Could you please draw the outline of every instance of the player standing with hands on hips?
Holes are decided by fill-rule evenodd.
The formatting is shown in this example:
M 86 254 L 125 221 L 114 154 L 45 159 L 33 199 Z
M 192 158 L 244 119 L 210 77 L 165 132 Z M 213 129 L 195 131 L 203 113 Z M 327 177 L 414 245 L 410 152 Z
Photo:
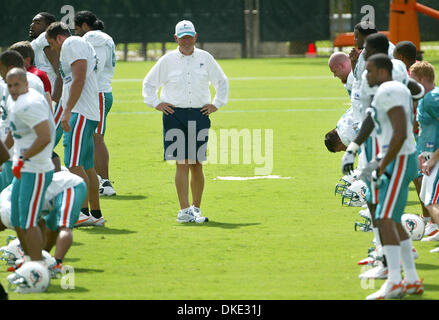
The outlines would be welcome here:
M 209 220 L 201 215 L 200 207 L 204 186 L 204 176 L 202 162 L 206 160 L 208 133 L 210 126 L 210 120 L 209 115 L 227 103 L 229 88 L 228 80 L 221 68 L 210 53 L 194 47 L 198 36 L 191 21 L 183 20 L 176 25 L 174 39 L 178 44 L 178 48 L 161 57 L 146 76 L 143 82 L 143 90 L 144 102 L 149 106 L 163 112 L 164 144 L 164 160 L 176 160 L 176 167 L 175 184 L 181 209 L 178 214 L 176 221 L 181 223 L 192 222 L 202 223 Z M 189 187 L 189 170 L 191 174 L 190 182 L 193 204 L 189 205 L 188 195 Z M 215 88 L 216 94 L 212 102 L 209 87 L 211 82 Z M 162 87 L 160 99 L 157 94 L 159 87 Z M 204 141 L 199 141 L 202 136 Z

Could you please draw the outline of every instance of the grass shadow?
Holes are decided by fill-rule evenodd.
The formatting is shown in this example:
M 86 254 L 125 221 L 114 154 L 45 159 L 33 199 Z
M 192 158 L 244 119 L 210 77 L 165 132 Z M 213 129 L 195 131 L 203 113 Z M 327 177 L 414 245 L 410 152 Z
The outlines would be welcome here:
M 435 270 L 439 269 L 439 265 L 429 264 L 425 264 L 419 263 L 421 264 L 416 263 L 416 268 L 422 270 Z
M 75 273 L 103 273 L 104 271 L 105 270 L 99 269 L 82 268 L 79 268 L 75 267 L 74 270 Z
M 425 292 L 432 291 L 439 291 L 439 285 L 433 284 L 427 284 L 423 283 Z
M 117 200 L 143 200 L 148 198 L 147 196 L 143 195 L 116 195 L 114 196 L 102 197 L 99 199 Z
M 135 231 L 124 229 L 118 229 L 106 227 L 83 227 L 79 229 L 81 230 L 91 234 L 98 234 L 107 235 L 105 234 L 112 235 L 119 235 L 137 233 L 137 231 Z
M 45 293 L 46 294 L 58 294 L 63 293 L 67 294 L 72 293 L 82 293 L 89 292 L 89 290 L 83 287 L 74 286 L 74 288 L 72 289 L 64 289 L 59 285 L 51 285 Z
M 420 201 L 419 200 L 417 201 L 407 201 L 406 207 L 409 206 L 411 206 L 420 205 Z
M 184 227 L 198 227 L 213 228 L 234 229 L 240 228 L 243 227 L 247 227 L 256 225 L 260 225 L 260 223 L 228 223 L 220 222 L 210 221 L 206 223 L 188 223 L 178 224 Z

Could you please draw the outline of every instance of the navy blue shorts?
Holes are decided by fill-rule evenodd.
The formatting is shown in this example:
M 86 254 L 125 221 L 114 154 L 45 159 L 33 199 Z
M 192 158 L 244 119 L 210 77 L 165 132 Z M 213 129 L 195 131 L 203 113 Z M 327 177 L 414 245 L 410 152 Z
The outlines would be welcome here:
M 190 160 L 199 162 L 206 161 L 207 157 L 206 155 L 209 129 L 211 125 L 209 117 L 202 114 L 200 110 L 202 108 L 173 108 L 175 112 L 172 114 L 167 115 L 163 114 L 163 130 L 164 152 L 164 160 Z

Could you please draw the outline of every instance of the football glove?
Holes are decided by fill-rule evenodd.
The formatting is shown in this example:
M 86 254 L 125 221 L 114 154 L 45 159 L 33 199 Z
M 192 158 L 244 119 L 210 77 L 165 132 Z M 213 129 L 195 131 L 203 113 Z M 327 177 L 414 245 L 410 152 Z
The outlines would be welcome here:
M 378 161 L 374 159 L 368 163 L 362 171 L 359 177 L 359 179 L 363 180 L 365 182 L 372 181 L 372 173 L 376 170 L 378 169 Z
M 21 177 L 21 170 L 24 164 L 23 156 L 20 156 L 16 164 L 16 165 L 13 166 L 13 170 L 12 171 L 14 176 L 18 179 L 22 178 Z
M 353 166 L 356 158 L 356 154 L 359 148 L 359 145 L 354 142 L 351 142 L 346 150 L 346 151 L 342 158 L 342 162 L 341 169 L 343 174 L 347 175 L 351 174 L 354 170 Z

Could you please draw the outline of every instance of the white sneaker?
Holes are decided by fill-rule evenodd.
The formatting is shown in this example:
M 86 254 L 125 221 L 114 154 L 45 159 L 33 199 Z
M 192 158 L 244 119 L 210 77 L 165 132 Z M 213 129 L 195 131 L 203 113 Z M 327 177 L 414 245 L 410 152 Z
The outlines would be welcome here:
M 438 228 L 437 224 L 430 222 L 428 222 L 425 227 L 424 236 L 432 236 L 439 232 L 439 228 Z
M 403 280 L 403 293 L 406 294 L 418 295 L 422 295 L 424 291 L 423 282 L 423 280 L 422 279 L 410 283 L 405 280 Z
M 422 238 L 421 240 L 422 242 L 435 241 L 439 241 L 439 233 L 435 233 L 434 235 Z
M 88 221 L 88 225 L 90 226 L 101 227 L 105 226 L 105 220 L 103 216 L 99 217 L 101 218 L 97 218 L 93 217 L 90 213 L 90 220 Z
M 191 207 L 193 214 L 195 218 L 195 222 L 197 223 L 201 223 L 208 222 L 208 218 L 201 215 L 201 210 L 198 208 L 192 205 Z
M 77 221 L 74 226 L 74 227 L 87 226 L 91 218 L 91 215 L 86 215 L 81 212 Z
M 373 268 L 368 270 L 361 274 L 359 276 L 360 279 L 387 279 L 388 273 L 388 268 L 384 266 L 384 265 L 380 263 L 379 265 Z
M 430 253 L 435 253 L 439 252 L 439 247 L 436 248 L 431 250 L 430 249 Z
M 107 179 L 102 179 L 100 184 L 99 191 L 99 195 L 102 196 L 112 196 L 116 195 L 116 192 L 112 186 L 110 181 Z
M 366 300 L 374 300 L 389 299 L 402 298 L 404 295 L 404 287 L 402 281 L 398 283 L 393 283 L 388 280 L 386 280 L 379 290 L 376 292 L 366 297 Z
M 192 209 L 191 208 L 187 208 L 183 210 L 181 210 L 178 212 L 177 221 L 178 223 L 182 223 L 195 222 L 195 217 Z

